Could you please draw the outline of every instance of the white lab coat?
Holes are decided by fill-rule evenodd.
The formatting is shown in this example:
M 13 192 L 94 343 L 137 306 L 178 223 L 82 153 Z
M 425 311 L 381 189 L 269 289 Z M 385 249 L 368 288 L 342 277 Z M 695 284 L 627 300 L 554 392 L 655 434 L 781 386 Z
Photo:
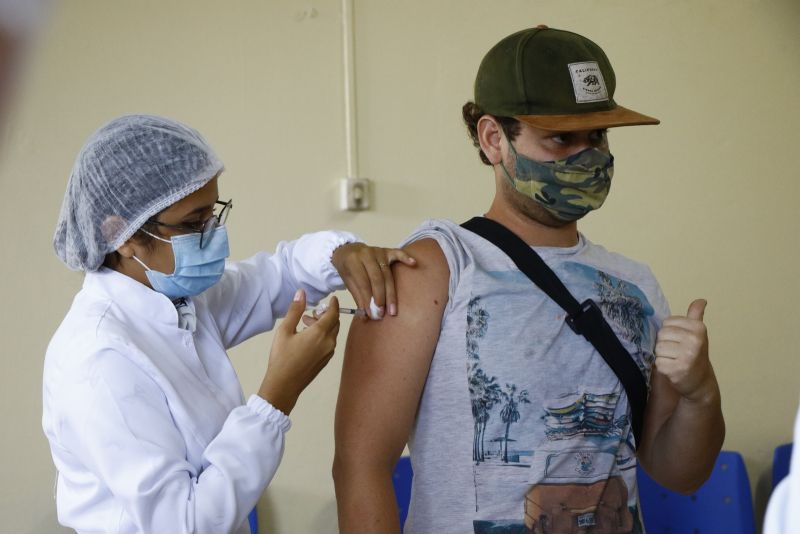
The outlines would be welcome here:
M 193 299 L 197 319 L 195 332 L 180 328 L 176 308 L 168 298 L 109 268 L 86 274 L 84 284 L 48 347 L 44 368 L 43 425 L 58 473 L 56 498 L 59 522 L 82 533 L 234 533 L 249 534 L 247 516 L 280 464 L 289 418 L 255 394 L 246 402 L 226 350 L 259 333 L 269 330 L 288 307 L 297 288 L 304 288 L 311 303 L 344 285 L 329 260 L 335 247 L 357 239 L 344 232 L 319 232 L 279 246 L 275 254 L 260 253 L 249 260 L 228 264 L 220 283 Z M 263 348 L 266 369 L 268 347 Z
M 800 533 L 800 452 L 798 452 L 800 445 L 800 411 L 798 411 L 795 420 L 792 457 L 790 463 L 790 472 L 778 485 L 774 490 L 770 498 L 766 512 L 763 534 L 795 534 Z

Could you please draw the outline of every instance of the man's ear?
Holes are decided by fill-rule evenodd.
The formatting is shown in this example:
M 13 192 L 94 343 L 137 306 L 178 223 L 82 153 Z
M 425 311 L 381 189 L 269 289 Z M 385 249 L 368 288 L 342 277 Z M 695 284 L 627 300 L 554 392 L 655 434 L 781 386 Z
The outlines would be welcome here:
M 477 129 L 478 139 L 482 150 L 491 164 L 496 165 L 502 161 L 501 142 L 503 135 L 500 125 L 496 118 L 489 115 L 484 115 L 478 120 Z

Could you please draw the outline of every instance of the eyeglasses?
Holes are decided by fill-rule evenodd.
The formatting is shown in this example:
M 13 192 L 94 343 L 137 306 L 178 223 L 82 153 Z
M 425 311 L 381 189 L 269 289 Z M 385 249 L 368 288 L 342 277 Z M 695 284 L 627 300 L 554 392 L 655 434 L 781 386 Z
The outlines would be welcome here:
M 214 205 L 219 205 L 223 206 L 218 214 L 214 214 L 206 220 L 194 224 L 178 225 L 167 224 L 150 218 L 146 223 L 184 231 L 191 233 L 201 233 L 200 244 L 201 250 L 208 243 L 216 228 L 225 223 L 233 206 L 232 199 L 226 202 L 216 201 Z

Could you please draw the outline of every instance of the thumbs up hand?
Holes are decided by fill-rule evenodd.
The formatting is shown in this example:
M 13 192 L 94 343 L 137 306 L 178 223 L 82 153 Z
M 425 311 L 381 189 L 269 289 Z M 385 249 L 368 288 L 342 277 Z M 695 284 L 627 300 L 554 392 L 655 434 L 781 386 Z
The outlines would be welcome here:
M 710 394 L 718 391 L 716 380 L 708 355 L 708 338 L 706 326 L 703 322 L 704 313 L 707 302 L 701 298 L 691 303 L 686 316 L 672 316 L 665 319 L 657 335 L 655 350 L 655 364 L 657 371 L 666 377 L 681 396 L 691 401 L 702 401 Z

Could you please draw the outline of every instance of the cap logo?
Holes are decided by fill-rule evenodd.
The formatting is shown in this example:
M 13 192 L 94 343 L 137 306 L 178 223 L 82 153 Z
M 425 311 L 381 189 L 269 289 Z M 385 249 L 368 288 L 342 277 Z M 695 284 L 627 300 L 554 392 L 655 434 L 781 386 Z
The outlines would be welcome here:
M 602 73 L 597 62 L 593 61 L 588 62 L 570 63 L 568 66 L 570 71 L 573 87 L 577 103 L 595 102 L 608 100 L 608 94 Z

